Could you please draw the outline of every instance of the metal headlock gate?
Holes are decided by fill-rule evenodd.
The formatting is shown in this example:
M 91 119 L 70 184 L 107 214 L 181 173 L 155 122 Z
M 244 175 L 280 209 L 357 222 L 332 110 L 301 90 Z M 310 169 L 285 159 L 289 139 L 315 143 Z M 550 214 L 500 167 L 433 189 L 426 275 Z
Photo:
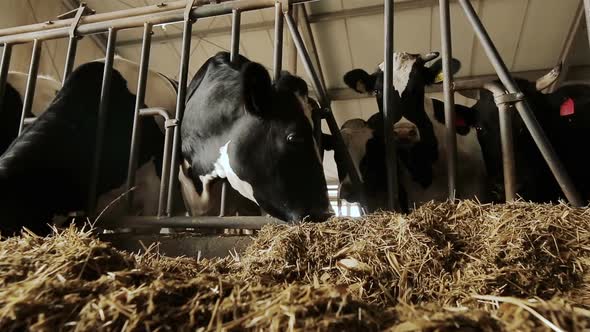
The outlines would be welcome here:
M 174 203 L 173 190 L 177 185 L 178 153 L 180 141 L 180 123 L 185 109 L 192 27 L 196 19 L 232 14 L 231 41 L 231 59 L 235 58 L 239 50 L 241 12 L 275 7 L 274 57 L 273 61 L 274 79 L 278 77 L 282 66 L 283 30 L 284 20 L 322 108 L 322 116 L 336 140 L 336 149 L 343 155 L 353 184 L 358 189 L 362 188 L 361 179 L 346 148 L 331 109 L 331 103 L 326 90 L 318 60 L 315 67 L 292 15 L 293 6 L 318 0 L 189 0 L 170 2 L 107 13 L 84 16 L 88 9 L 83 5 L 60 20 L 0 30 L 0 44 L 4 45 L 0 67 L 0 96 L 4 95 L 13 44 L 34 42 L 20 125 L 20 130 L 29 120 L 25 118 L 32 106 L 42 45 L 42 41 L 60 38 L 69 38 L 63 81 L 71 73 L 76 55 L 77 40 L 83 36 L 99 33 L 108 33 L 95 151 L 91 183 L 88 193 L 88 215 L 94 215 L 99 161 L 102 150 L 105 120 L 117 34 L 119 30 L 144 27 L 132 139 L 128 172 L 127 189 L 134 187 L 138 148 L 138 133 L 137 120 L 143 116 L 162 116 L 165 120 L 165 148 L 158 216 L 128 217 L 111 221 L 110 225 L 120 227 L 256 228 L 269 223 L 280 223 L 277 219 L 265 217 L 225 217 L 225 183 L 222 192 L 221 217 L 188 217 L 171 215 Z M 508 112 L 511 105 L 515 106 L 568 200 L 577 207 L 583 204 L 563 166 L 534 116 L 524 96 L 515 83 L 469 0 L 458 0 L 504 87 L 489 83 L 482 86 L 454 85 L 450 64 L 452 56 L 449 7 L 449 0 L 439 0 L 444 81 L 444 93 L 446 132 L 445 138 L 448 142 L 448 180 L 449 198 L 455 198 L 457 157 L 453 92 L 464 89 L 484 88 L 493 92 L 499 108 L 506 197 L 508 201 L 514 198 L 514 159 Z M 178 94 L 174 118 L 170 119 L 165 111 L 154 109 L 139 109 L 144 101 L 153 25 L 183 22 Z M 385 40 L 384 65 L 384 128 L 392 128 L 395 110 L 393 104 L 393 26 L 394 0 L 384 0 Z M 391 210 L 397 209 L 398 195 L 396 164 L 396 151 L 392 130 L 385 130 L 387 170 L 388 205 Z M 309 22 L 304 18 L 303 28 L 310 34 Z M 588 21 L 590 0 L 585 0 Z M 311 35 L 310 43 L 316 57 L 315 44 Z M 306 19 L 305 7 L 301 6 Z

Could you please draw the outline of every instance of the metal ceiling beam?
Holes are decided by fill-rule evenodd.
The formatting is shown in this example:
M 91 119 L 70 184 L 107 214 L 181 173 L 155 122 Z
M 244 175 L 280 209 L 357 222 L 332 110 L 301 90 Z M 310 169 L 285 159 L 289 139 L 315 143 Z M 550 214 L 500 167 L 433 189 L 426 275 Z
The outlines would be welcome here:
M 337 88 L 328 90 L 330 100 L 348 100 L 364 98 L 374 98 L 372 95 L 360 94 L 349 88 Z M 496 75 L 481 75 L 479 76 L 463 77 L 455 78 L 455 84 L 463 86 L 481 86 L 486 82 L 499 79 Z M 571 66 L 568 77 L 565 78 L 565 81 L 575 80 L 580 81 L 588 80 L 590 76 L 590 66 Z M 551 67 L 543 70 L 538 70 L 515 72 L 514 71 L 513 76 L 533 81 L 544 75 L 553 69 Z M 426 93 L 438 93 L 442 92 L 442 85 L 434 85 L 426 87 Z
M 347 18 L 374 15 L 383 13 L 383 5 L 370 6 L 351 9 L 346 9 L 332 12 L 313 14 L 308 15 L 308 20 L 311 25 L 320 22 L 334 21 Z M 410 10 L 424 8 L 439 4 L 437 0 L 405 0 L 407 1 L 395 2 L 394 6 L 395 13 Z M 203 30 L 194 30 L 193 35 L 201 38 L 219 35 L 229 34 L 232 28 L 228 26 Z M 269 21 L 247 24 L 243 24 L 241 28 L 242 32 L 266 30 L 271 30 L 274 26 L 274 22 Z M 176 39 L 181 39 L 182 33 L 175 33 L 164 36 L 153 37 L 153 43 L 161 43 Z M 123 40 L 118 42 L 117 46 L 122 47 L 135 46 L 141 44 L 141 39 L 132 39 L 128 40 Z M 451 0 L 451 3 L 456 2 L 456 0 Z

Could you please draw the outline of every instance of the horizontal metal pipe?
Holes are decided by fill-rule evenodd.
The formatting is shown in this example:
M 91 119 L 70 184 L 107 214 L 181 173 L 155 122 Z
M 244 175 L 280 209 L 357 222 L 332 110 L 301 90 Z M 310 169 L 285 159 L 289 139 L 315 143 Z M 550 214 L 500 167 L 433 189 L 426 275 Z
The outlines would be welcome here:
M 93 23 L 88 23 L 82 22 L 78 27 L 77 34 L 81 36 L 99 33 L 107 31 L 111 27 L 118 30 L 141 27 L 144 23 L 148 22 L 156 25 L 181 22 L 184 18 L 184 8 L 175 10 L 123 18 L 111 19 Z M 234 9 L 242 12 L 267 8 L 275 6 L 275 0 L 238 0 L 221 3 L 206 5 L 194 8 L 191 13 L 191 18 L 196 19 L 230 14 Z M 13 44 L 30 42 L 36 39 L 43 40 L 62 38 L 69 36 L 70 27 L 62 27 L 60 28 L 48 29 L 11 35 L 0 36 L 0 44 L 9 43 Z M 291 0 L 292 3 L 300 3 L 317 1 L 319 0 Z
M 240 216 L 230 217 L 185 217 L 181 216 L 173 217 L 166 217 L 162 218 L 150 216 L 141 216 L 137 217 L 127 217 L 110 220 L 106 219 L 101 220 L 100 227 L 134 228 L 155 227 L 201 228 L 213 228 L 217 229 L 221 228 L 240 229 L 259 229 L 266 225 L 286 225 L 286 223 L 276 218 L 255 216 L 251 217 Z
M 186 3 L 186 0 L 179 0 L 181 1 L 176 1 L 147 6 L 96 14 L 82 17 L 81 24 L 95 23 L 114 19 L 127 18 L 135 16 L 164 12 L 184 8 Z M 69 27 L 74 23 L 74 18 L 52 21 L 22 26 L 0 29 L 0 36 L 11 35 L 39 31 L 56 28 Z M 211 0 L 197 0 L 196 5 L 208 4 Z M 219 0 L 219 2 L 225 2 L 229 0 Z

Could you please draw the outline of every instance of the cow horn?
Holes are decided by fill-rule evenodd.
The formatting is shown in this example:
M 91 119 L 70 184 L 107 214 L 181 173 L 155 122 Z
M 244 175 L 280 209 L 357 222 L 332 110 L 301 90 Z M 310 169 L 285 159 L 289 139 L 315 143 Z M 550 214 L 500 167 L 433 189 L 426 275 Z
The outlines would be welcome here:
M 547 88 L 555 82 L 560 75 L 562 70 L 563 63 L 561 62 L 557 65 L 548 73 L 536 80 L 536 90 L 541 91 Z
M 438 52 L 432 52 L 430 53 L 425 55 L 421 55 L 421 56 L 422 59 L 425 63 L 435 59 L 440 56 Z

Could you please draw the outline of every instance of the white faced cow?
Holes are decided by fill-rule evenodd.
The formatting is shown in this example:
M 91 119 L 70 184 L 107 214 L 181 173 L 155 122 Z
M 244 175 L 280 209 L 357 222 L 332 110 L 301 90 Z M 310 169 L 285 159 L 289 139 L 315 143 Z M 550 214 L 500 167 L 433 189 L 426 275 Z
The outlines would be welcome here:
M 400 198 L 405 199 L 406 192 L 410 206 L 432 200 L 443 200 L 448 197 L 447 178 L 446 143 L 444 139 L 444 106 L 441 101 L 425 98 L 425 86 L 442 82 L 442 64 L 440 59 L 428 67 L 426 64 L 439 56 L 437 52 L 423 56 L 418 54 L 394 53 L 394 89 L 393 102 L 398 118 L 394 119 L 394 134 L 398 143 L 398 164 L 403 165 L 400 169 Z M 364 190 L 371 193 L 375 202 L 370 210 L 384 209 L 386 191 L 385 180 L 386 176 L 382 121 L 383 103 L 383 71 L 379 69 L 371 75 L 361 69 L 354 69 L 344 76 L 345 83 L 359 93 L 375 95 L 380 112 L 376 114 L 368 121 L 363 133 L 349 138 L 347 145 L 361 174 L 365 177 Z M 476 135 L 462 131 L 461 125 L 457 124 L 458 167 L 458 198 L 476 197 L 485 201 L 486 188 L 484 163 Z M 344 180 L 341 186 L 343 198 L 350 197 L 354 200 L 357 195 L 346 192 L 353 189 Z M 460 61 L 452 59 L 452 72 L 457 72 L 460 67 Z
M 226 178 L 234 189 L 273 216 L 286 221 L 299 221 L 308 216 L 314 221 L 324 221 L 330 214 L 326 184 L 320 159 L 312 134 L 312 127 L 304 111 L 306 104 L 290 89 L 282 89 L 271 84 L 270 76 L 264 67 L 241 56 L 233 65 L 228 52 L 220 52 L 208 60 L 194 76 L 188 89 L 186 109 L 181 128 L 182 148 L 182 157 L 190 169 L 191 180 L 196 184 L 219 178 Z

